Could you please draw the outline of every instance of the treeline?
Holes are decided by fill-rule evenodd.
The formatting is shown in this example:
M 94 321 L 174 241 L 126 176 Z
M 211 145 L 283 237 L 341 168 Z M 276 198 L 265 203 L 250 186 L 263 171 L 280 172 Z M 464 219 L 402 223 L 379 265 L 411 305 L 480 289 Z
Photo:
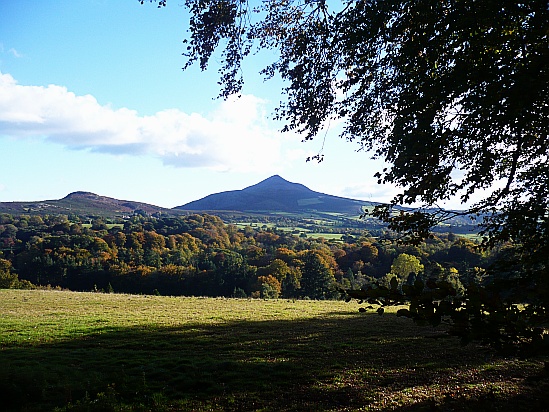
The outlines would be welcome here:
M 375 238 L 367 236 L 345 236 L 339 241 L 303 237 L 275 229 L 226 224 L 218 217 L 205 214 L 171 218 L 135 216 L 119 224 L 109 224 L 100 218 L 89 221 L 73 216 L 0 215 L 0 287 L 52 286 L 78 291 L 96 291 L 172 295 L 241 297 L 330 299 L 340 297 L 341 289 L 358 288 L 368 282 L 388 283 L 395 276 L 403 282 L 413 282 L 417 276 L 449 280 L 459 290 L 472 281 L 485 282 L 485 270 L 505 248 L 482 254 L 472 241 L 450 234 L 439 235 L 417 247 L 399 245 L 388 231 Z

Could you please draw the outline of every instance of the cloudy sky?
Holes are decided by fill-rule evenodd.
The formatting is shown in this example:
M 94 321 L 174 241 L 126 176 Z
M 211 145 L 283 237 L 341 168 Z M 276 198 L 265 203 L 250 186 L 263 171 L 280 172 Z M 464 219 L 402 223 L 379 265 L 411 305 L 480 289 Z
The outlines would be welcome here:
M 267 51 L 246 66 L 247 82 L 241 99 L 218 100 L 216 61 L 206 73 L 194 67 L 184 73 L 184 45 L 188 16 L 177 0 L 169 2 L 166 8 L 158 9 L 152 4 L 140 5 L 138 0 L 41 0 L 0 1 L 0 201 L 23 201 L 57 199 L 79 190 L 127 200 L 141 201 L 165 207 L 175 207 L 217 192 L 244 188 L 276 174 L 320 192 L 370 201 L 388 201 L 395 192 L 391 188 L 377 185 L 372 175 L 381 167 L 355 145 L 338 139 L 337 125 L 333 125 L 317 140 L 304 143 L 301 136 L 279 132 L 281 125 L 272 121 L 271 114 L 280 100 L 280 83 L 276 80 L 264 83 L 257 72 L 272 56 Z M 322 149 L 326 160 L 320 164 L 304 161 Z

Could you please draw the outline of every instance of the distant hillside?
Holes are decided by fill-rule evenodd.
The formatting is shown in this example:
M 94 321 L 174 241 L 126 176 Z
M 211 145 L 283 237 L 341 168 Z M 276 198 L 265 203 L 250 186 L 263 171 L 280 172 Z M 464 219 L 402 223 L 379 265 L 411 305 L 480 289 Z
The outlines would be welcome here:
M 83 215 L 116 216 L 130 215 L 138 211 L 142 211 L 150 214 L 157 213 L 163 213 L 174 214 L 175 211 L 144 203 L 131 201 L 121 200 L 103 196 L 88 192 L 82 192 L 78 191 L 70 194 L 62 199 L 28 202 L 0 202 L 0 212 L 14 214 L 28 213 L 41 214 L 74 214 Z
M 212 194 L 203 198 L 172 209 L 168 209 L 145 203 L 117 199 L 81 191 L 72 193 L 61 199 L 29 202 L 0 202 L 0 213 L 53 215 L 58 214 L 86 216 L 99 216 L 111 218 L 130 216 L 135 213 L 160 214 L 164 216 L 187 214 L 191 212 L 204 212 L 220 216 L 228 223 L 256 220 L 260 217 L 267 219 L 283 218 L 298 221 L 307 220 L 308 225 L 320 225 L 320 221 L 334 225 L 349 227 L 359 226 L 363 228 L 374 229 L 386 226 L 376 219 L 369 216 L 357 223 L 357 217 L 366 210 L 370 210 L 376 203 L 339 197 L 313 191 L 301 184 L 290 182 L 276 175 L 243 189 Z M 465 233 L 478 231 L 478 227 L 465 215 L 450 220 L 445 225 L 438 227 L 436 231 L 446 231 L 451 227 L 453 231 Z
M 258 212 L 264 211 L 296 213 L 312 210 L 322 212 L 342 213 L 354 215 L 361 214 L 364 206 L 372 206 L 371 202 L 362 201 L 329 195 L 313 191 L 301 184 L 290 182 L 276 175 L 253 185 L 241 190 L 228 191 L 209 195 L 203 198 L 175 208 L 179 210 L 212 211 L 225 211 Z

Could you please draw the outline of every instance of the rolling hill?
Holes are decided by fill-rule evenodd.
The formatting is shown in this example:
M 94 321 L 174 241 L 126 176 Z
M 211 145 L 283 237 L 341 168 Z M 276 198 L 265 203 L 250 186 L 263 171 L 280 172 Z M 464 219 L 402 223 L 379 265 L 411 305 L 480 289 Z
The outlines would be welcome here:
M 376 203 L 334 196 L 314 191 L 301 184 L 289 182 L 278 175 L 274 175 L 256 184 L 240 190 L 227 191 L 209 195 L 201 199 L 170 209 L 135 201 L 122 200 L 81 191 L 72 193 L 61 199 L 30 202 L 0 202 L 0 213 L 53 215 L 58 214 L 86 216 L 100 216 L 110 218 L 123 218 L 137 213 L 156 214 L 164 216 L 173 216 L 202 212 L 219 215 L 227 223 L 243 222 L 261 216 L 270 220 L 282 215 L 300 222 L 305 218 L 309 224 L 320 225 L 320 220 L 329 225 L 355 226 L 359 215 L 363 214 L 366 209 L 370 210 Z M 447 230 L 449 226 L 464 233 L 478 231 L 478 227 L 466 215 L 452 219 L 444 226 L 438 227 L 436 231 Z M 385 226 L 380 221 L 372 217 L 368 217 L 360 221 L 360 227 L 377 228 Z
M 30 214 L 69 214 L 86 215 L 109 216 L 108 217 L 129 215 L 141 211 L 149 214 L 162 213 L 175 214 L 177 211 L 139 202 L 123 200 L 98 195 L 93 193 L 79 191 L 71 193 L 62 199 L 25 202 L 0 202 L 0 212 L 4 213 L 15 214 L 29 213 Z
M 241 190 L 228 191 L 209 195 L 204 198 L 170 209 L 135 201 L 121 200 L 92 193 L 79 191 L 72 193 L 61 199 L 53 200 L 18 202 L 0 202 L 0 212 L 15 214 L 26 213 L 49 214 L 76 214 L 110 216 L 119 216 L 131 214 L 141 211 L 151 214 L 158 213 L 175 215 L 195 211 L 199 212 L 232 211 L 238 212 L 267 213 L 275 212 L 298 213 L 313 211 L 357 215 L 361 213 L 363 206 L 371 206 L 373 203 L 339 197 L 312 191 L 302 184 L 290 182 L 277 175 L 275 175 L 256 184 Z

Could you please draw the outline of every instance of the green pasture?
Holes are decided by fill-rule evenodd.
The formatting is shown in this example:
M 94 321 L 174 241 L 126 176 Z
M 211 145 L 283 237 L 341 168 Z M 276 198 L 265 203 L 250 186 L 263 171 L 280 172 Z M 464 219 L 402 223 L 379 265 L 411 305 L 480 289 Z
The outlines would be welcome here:
M 358 313 L 358 304 L 338 301 L 295 301 L 165 297 L 36 290 L 32 291 L 0 290 L 0 398 L 3 410 L 30 411 L 72 410 L 77 411 L 174 411 L 181 410 L 204 411 L 354 411 L 485 410 L 518 411 L 543 410 L 549 384 L 543 368 L 543 359 L 523 360 L 498 358 L 476 346 L 462 346 L 439 329 L 416 327 L 407 319 L 395 317 L 394 312 L 380 316 L 373 311 Z
M 124 226 L 123 224 L 119 223 L 107 223 L 106 226 L 108 229 L 112 229 L 113 227 L 117 227 L 122 229 Z M 83 222 L 82 227 L 88 228 L 91 228 L 93 225 L 90 223 L 84 223 Z
M 464 234 L 459 234 L 456 236 L 462 237 L 468 239 L 472 241 L 478 241 L 478 242 L 482 241 L 482 236 L 481 236 L 477 233 L 468 233 Z
M 321 233 L 312 232 L 310 233 L 306 233 L 307 237 L 316 238 L 323 238 L 327 240 L 335 240 L 340 241 L 342 236 L 345 234 L 341 233 Z
M 333 233 L 317 232 L 313 232 L 308 228 L 292 226 L 292 227 L 283 226 L 279 226 L 272 224 L 266 224 L 265 226 L 279 230 L 286 232 L 294 233 L 298 236 L 303 233 L 308 237 L 315 238 L 323 238 L 327 240 L 335 240 L 340 241 L 342 236 L 345 234 L 343 229 L 341 233 Z M 237 224 L 236 226 L 242 229 L 251 224 Z

